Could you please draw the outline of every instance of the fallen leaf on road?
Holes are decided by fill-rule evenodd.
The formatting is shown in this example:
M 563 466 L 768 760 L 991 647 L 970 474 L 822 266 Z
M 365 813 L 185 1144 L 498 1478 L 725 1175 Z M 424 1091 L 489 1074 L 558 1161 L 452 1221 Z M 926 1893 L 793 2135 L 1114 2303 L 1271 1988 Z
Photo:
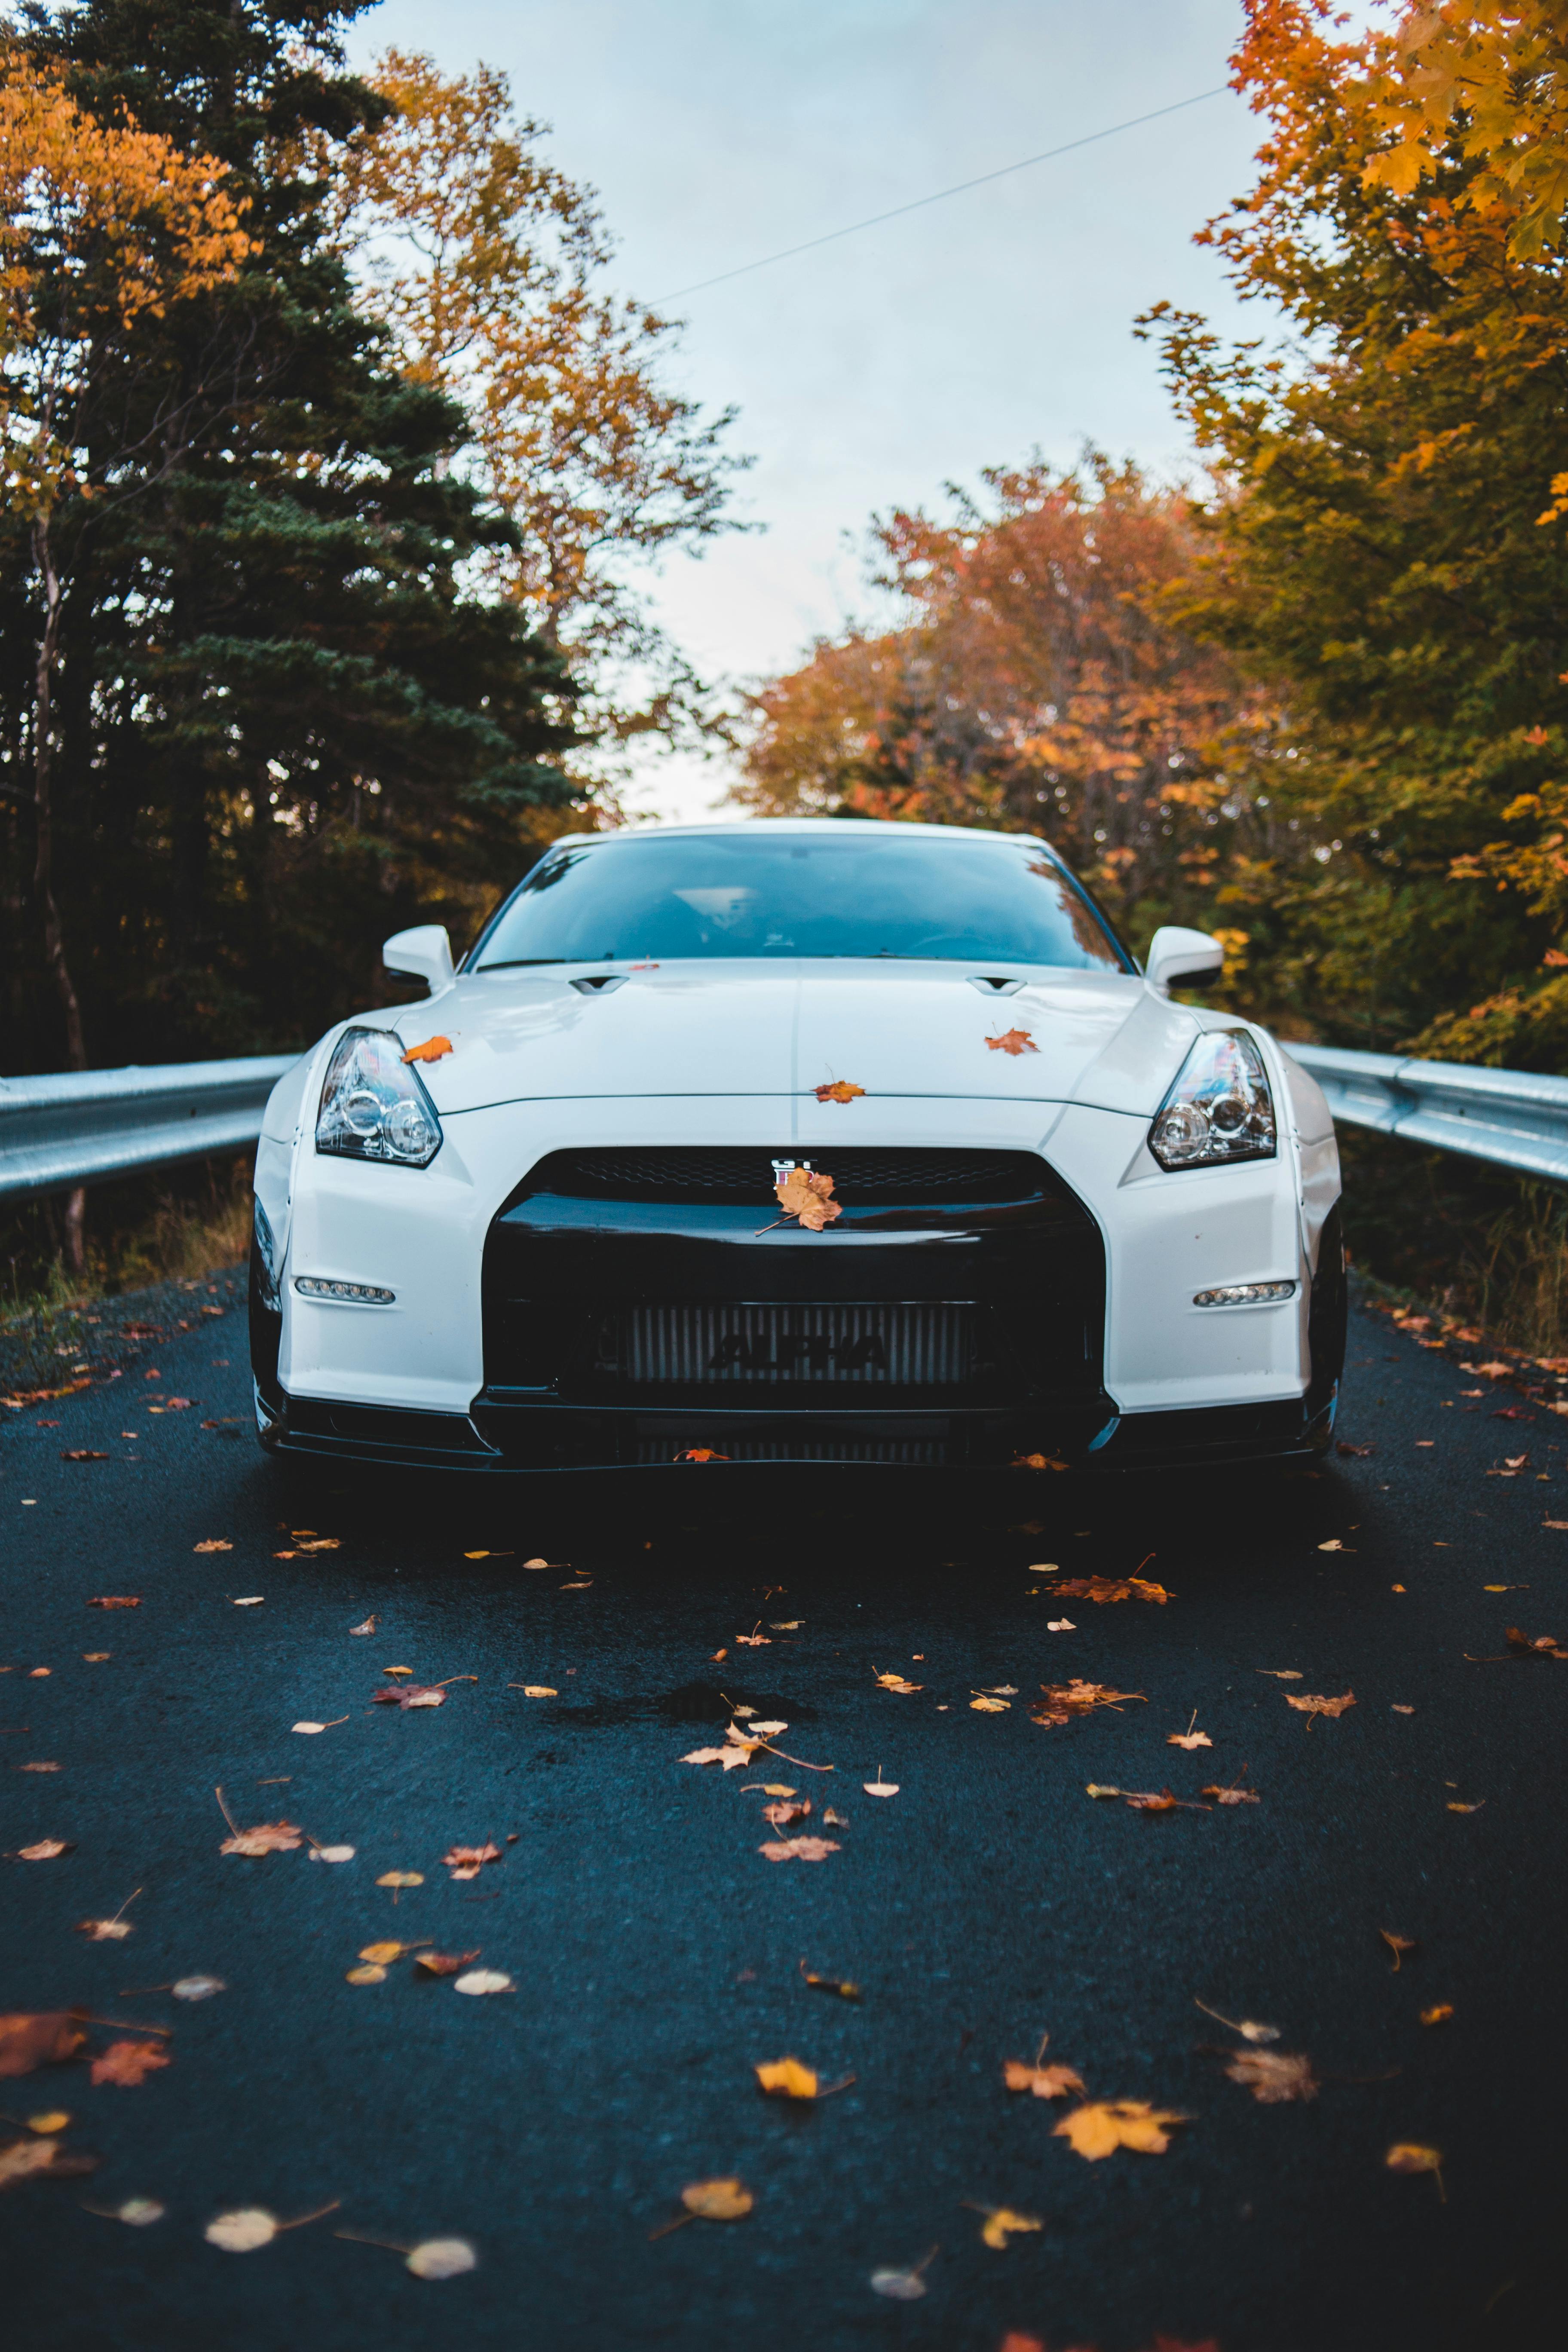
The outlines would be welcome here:
M 1407 1938 L 1387 1930 L 1379 1930 L 1379 1936 L 1394 1955 L 1392 1973 L 1399 1973 L 1403 1955 L 1417 1948 L 1416 1939 Z
M 766 1804 L 763 1810 L 763 1818 L 774 1827 L 783 1828 L 809 1816 L 812 1807 L 810 1801 L 778 1800 Z
M 979 1692 L 971 1700 L 970 1705 L 972 1711 L 991 1712 L 1009 1711 L 1010 1702 Z
M 412 1683 L 403 1685 L 380 1686 L 373 1695 L 373 1703 L 395 1705 L 403 1710 L 417 1707 L 434 1707 L 444 1704 L 446 1694 L 441 1686 L 424 1686 Z
M 1168 1788 L 1157 1792 L 1126 1792 L 1124 1801 L 1130 1808 L 1149 1812 L 1163 1812 L 1177 1809 L 1180 1801 L 1175 1800 L 1172 1791 Z
M 106 1452 L 85 1449 L 69 1449 L 62 1452 L 60 1457 L 63 1461 L 80 1462 L 97 1461 L 110 1458 Z
M 1388 2169 L 1405 2174 L 1431 2173 L 1436 2180 L 1440 2200 L 1447 2202 L 1441 2174 L 1442 2156 L 1436 2148 L 1417 2144 L 1399 2143 L 1390 2147 L 1385 2155 L 1384 2163 Z
M 438 2281 L 467 2273 L 477 2266 L 478 2257 L 476 2251 L 468 2242 L 454 2238 L 421 2242 L 407 2251 L 405 2268 L 416 2277 L 432 2281 Z
M 1070 1465 L 1066 1460 L 1037 1452 L 1030 1454 L 1015 1455 L 1011 1466 L 1038 1471 L 1067 1472 Z
M 1288 1706 L 1313 1717 L 1321 1715 L 1337 1719 L 1350 1706 L 1356 1703 L 1353 1691 L 1336 1697 L 1313 1695 L 1300 1696 L 1289 1694 L 1283 1694 Z
M 310 1861 L 329 1864 L 345 1863 L 354 1858 L 355 1849 L 353 1845 L 339 1843 L 327 1845 L 312 1844 L 308 1857 Z
M 58 2140 L 37 2137 L 12 2142 L 0 2149 L 0 2189 L 30 2178 L 44 2177 L 57 2179 L 77 2177 L 98 2168 L 99 2158 L 66 2148 Z
M 508 1992 L 513 1990 L 513 1980 L 508 1973 L 491 1969 L 474 1969 L 454 1979 L 454 1990 L 460 1994 L 480 1996 Z
M 23 1763 L 14 1768 L 19 1771 L 35 1773 L 52 1772 L 59 1770 L 61 1767 L 57 1761 L 35 1760 Z
M 1505 1629 L 1505 1638 L 1510 1650 L 1519 1654 L 1530 1656 L 1548 1656 L 1561 1660 L 1568 1659 L 1568 1648 L 1563 1647 L 1554 1636 L 1526 1637 L 1517 1626 Z
M 171 2054 L 158 2042 L 126 2039 L 116 2041 L 90 2063 L 90 2080 L 94 2085 L 110 2084 L 131 2088 L 139 2085 L 150 2073 L 171 2064 Z
M 1258 1792 L 1233 1784 L 1226 1787 L 1212 1785 L 1205 1787 L 1201 1793 L 1205 1797 L 1222 1806 L 1234 1806 L 1245 1803 L 1258 1803 L 1260 1800 Z
M 1340 1553 L 1354 1549 L 1345 1545 L 1340 1538 L 1332 1538 L 1321 1543 L 1317 1547 L 1321 1551 Z
M 374 1634 L 378 1628 L 378 1617 L 373 1614 L 361 1622 L 347 1630 L 351 1636 L 361 1637 Z
M 462 1974 L 480 1955 L 480 1947 L 461 1954 L 446 1954 L 432 1950 L 416 1953 L 415 1959 L 416 1969 L 434 1977 L 442 1978 Z
M 1042 1698 L 1038 1709 L 1031 1714 L 1031 1721 L 1041 1726 L 1062 1725 L 1103 1707 L 1118 1709 L 1133 1700 L 1143 1704 L 1144 1695 L 1125 1692 L 1075 1677 L 1066 1683 L 1041 1685 Z
M 1248 2088 L 1260 2105 L 1315 2100 L 1320 2087 L 1309 2057 L 1303 2053 L 1279 2053 L 1258 2048 L 1234 2053 L 1224 2069 L 1229 2079 Z
M 82 1654 L 84 1662 L 92 1663 L 107 1662 L 113 1654 L 108 1653 L 88 1653 Z
M 1373 1444 L 1357 1445 L 1343 1440 L 1336 1441 L 1335 1452 L 1339 1456 L 1350 1458 L 1367 1458 L 1374 1454 L 1376 1447 Z
M 1039 1051 L 1028 1031 L 1015 1027 L 998 1035 L 988 1035 L 984 1041 L 990 1050 L 999 1050 L 1012 1057 Z
M 1412 1716 L 1415 1711 L 1413 1706 L 1397 1703 L 1391 1703 L 1391 1710 L 1405 1716 Z
M 234 1547 L 231 1541 L 226 1539 L 212 1538 L 197 1542 L 192 1549 L 195 1554 L 208 1554 L 232 1550 Z
M 531 1698 L 542 1698 L 558 1696 L 559 1692 L 554 1686 L 540 1685 L 508 1685 L 508 1688 L 520 1690 Z
M 1085 1599 L 1099 1604 L 1120 1602 L 1131 1599 L 1164 1605 L 1170 1597 L 1163 1586 L 1134 1576 L 1123 1579 L 1106 1579 L 1097 1575 L 1085 1579 L 1065 1579 L 1051 1589 L 1055 1594 Z
M 86 1605 L 106 1609 L 135 1608 L 141 1605 L 141 1596 L 106 1596 L 90 1598 Z
M 280 2226 L 273 2214 L 265 2209 L 238 2209 L 216 2217 L 205 2227 L 204 2236 L 208 2242 L 225 2251 L 238 2252 L 255 2250 L 272 2242 Z
M 75 2011 L 0 2014 L 0 2079 L 25 2076 L 43 2065 L 66 2062 L 74 2056 L 88 2038 Z
M 855 1083 L 843 1080 L 837 1080 L 828 1084 L 818 1085 L 813 1091 L 818 1103 L 846 1104 L 865 1096 L 866 1090 Z
M 345 1973 L 345 1981 L 353 1985 L 361 1986 L 381 1983 L 385 1980 L 388 1971 L 384 1965 L 373 1962 L 355 1967 Z
M 310 1735 L 320 1734 L 350 1719 L 346 1717 L 324 1721 L 302 1720 L 291 1725 L 291 1731 L 296 1734 Z
M 1124 1792 L 1118 1787 L 1108 1784 L 1086 1784 L 1086 1793 L 1093 1800 L 1121 1798 Z
M 258 1859 L 272 1853 L 296 1850 L 302 1843 L 302 1833 L 296 1825 L 284 1822 L 258 1825 L 249 1830 L 237 1832 L 221 1843 L 219 1853 Z
M 175 1980 L 169 1989 L 175 1999 L 191 2002 L 204 2000 L 227 1990 L 226 1981 L 210 1974 L 194 1974 Z
M 993 2250 L 1005 2251 L 1012 2235 L 1037 2232 L 1044 2226 L 1039 2219 L 1022 2214 L 1006 2208 L 989 2208 L 963 2200 L 970 2209 L 980 2212 L 984 2216 L 981 2234 L 984 2242 Z
M 1255 2045 L 1273 2043 L 1280 2038 L 1280 2030 L 1253 2020 L 1232 2021 L 1200 2000 L 1194 2000 L 1194 2004 L 1204 2012 L 1239 2034 L 1249 2043 Z
M 821 1862 L 829 1854 L 842 1850 L 838 1843 L 813 1836 L 802 1836 L 789 1840 L 766 1842 L 758 1848 L 760 1853 L 772 1862 L 780 1863 L 796 1859 L 805 1862 Z
M 1254 1669 L 1258 1673 L 1275 1678 L 1284 1680 L 1300 1680 L 1304 1678 L 1301 1670 L 1281 1670 Z
M 424 1876 L 422 1873 L 391 1871 L 380 1875 L 375 1882 L 378 1886 L 384 1886 L 396 1890 L 424 1885 Z
M 807 1970 L 803 1960 L 800 1965 L 802 1976 L 807 1988 L 826 1991 L 845 1999 L 858 2000 L 861 1998 L 861 1988 L 852 1980 L 842 1979 Z
M 1103 2159 L 1123 2147 L 1142 2153 L 1164 2154 L 1170 2144 L 1167 2127 L 1191 2119 L 1181 2112 L 1157 2109 L 1145 2101 L 1112 2101 L 1087 2104 L 1062 2119 L 1054 2128 L 1053 2136 L 1066 2137 L 1078 2154 L 1091 2161 Z
M 60 1857 L 74 1849 L 74 1843 L 54 1839 L 45 1839 L 17 1850 L 17 1857 L 28 1862 L 50 1860 Z
M 879 1685 L 885 1689 L 907 1695 L 921 1690 L 923 1686 L 910 1681 L 895 1672 L 883 1673 L 875 1672 L 875 1679 Z
M 822 1817 L 824 1826 L 847 1827 L 849 1823 L 848 1817 L 842 1815 L 834 1808 L 830 1806 L 825 1808 Z
M 900 1793 L 900 1784 L 889 1783 L 879 1778 L 875 1781 L 863 1784 L 864 1792 L 879 1799 L 889 1799 Z
M 681 2200 L 689 2214 L 698 2219 L 718 2221 L 726 2221 L 742 2218 L 753 2210 L 754 2195 L 736 2178 L 708 2180 L 689 2185 L 681 2190 Z
M 800 2100 L 816 2099 L 819 2091 L 819 2077 L 816 2072 L 793 2057 L 786 2056 L 779 2061 L 755 2064 L 754 2069 L 761 2089 L 767 2095 Z
M 1050 2100 L 1065 2096 L 1070 2092 L 1083 2093 L 1084 2084 L 1074 2069 L 1064 2063 L 1040 2064 L 1038 2053 L 1032 2065 L 1012 2059 L 1004 2063 L 1004 2084 L 1010 2093 L 1027 2093 L 1037 2098 Z
M 125 2200 L 116 2208 L 107 2210 L 87 2205 L 83 2209 L 101 2218 L 114 2219 L 131 2227 L 146 2227 L 164 2218 L 166 2208 L 156 2199 L 134 2197 Z
M 443 1866 L 447 1866 L 454 1879 L 466 1880 L 477 1877 L 484 1864 L 502 1859 L 502 1850 L 492 1842 L 488 1840 L 482 1846 L 465 1846 L 454 1844 L 442 1858 Z
M 1447 2021 L 1453 2018 L 1455 2011 L 1452 2003 L 1437 2003 L 1419 2011 L 1419 2021 L 1425 2026 L 1435 2026 Z
M 393 1964 L 405 1954 L 418 1949 L 418 1944 L 389 1939 L 379 1939 L 360 1949 L 357 1958 L 363 1962 L 382 1967 Z M 419 1939 L 426 1943 L 429 1939 Z
M 121 1941 L 132 1932 L 132 1923 L 124 1919 L 121 1915 L 141 1891 L 140 1887 L 122 1904 L 119 1912 L 108 1918 L 89 1918 L 77 1922 L 77 1931 L 86 1934 L 94 1941 Z
M 1460 1814 L 1471 1814 L 1482 1809 L 1487 1801 L 1474 1802 L 1449 1801 L 1445 1808 L 1451 1812 Z
M 1173 1745 L 1188 1751 L 1203 1748 L 1212 1748 L 1213 1743 L 1208 1735 L 1197 1732 L 1193 1728 L 1195 1718 L 1195 1709 L 1186 1733 L 1168 1735 L 1166 1744 Z
M 889 2299 L 907 2302 L 923 2298 L 928 2291 L 922 2273 L 940 2250 L 934 2247 L 921 2263 L 908 2269 L 880 2268 L 870 2273 L 868 2284 L 873 2291 Z

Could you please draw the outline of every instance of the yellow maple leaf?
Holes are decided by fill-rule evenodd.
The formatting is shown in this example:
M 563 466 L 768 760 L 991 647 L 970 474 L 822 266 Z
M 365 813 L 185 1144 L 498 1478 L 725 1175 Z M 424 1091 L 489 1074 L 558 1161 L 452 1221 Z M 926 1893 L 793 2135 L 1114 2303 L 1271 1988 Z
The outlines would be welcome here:
M 1053 2136 L 1067 2137 L 1077 2153 L 1092 2162 L 1105 2158 L 1122 2147 L 1142 2153 L 1162 2154 L 1170 2147 L 1167 2126 L 1190 2120 L 1180 2112 L 1157 2109 L 1148 2102 L 1129 2100 L 1089 2103 L 1074 2111 L 1055 2126 Z
M 754 2070 L 761 2088 L 766 2094 L 795 2099 L 815 2099 L 818 2094 L 819 2079 L 816 2072 L 793 2057 L 787 2056 L 777 2062 L 755 2064 Z

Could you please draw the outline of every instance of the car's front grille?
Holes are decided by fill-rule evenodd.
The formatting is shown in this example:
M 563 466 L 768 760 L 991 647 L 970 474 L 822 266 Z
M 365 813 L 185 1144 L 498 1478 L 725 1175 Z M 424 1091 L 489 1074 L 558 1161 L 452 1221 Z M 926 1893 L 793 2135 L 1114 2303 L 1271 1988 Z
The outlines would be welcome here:
M 965 1303 L 790 1304 L 739 1303 L 637 1305 L 603 1318 L 595 1373 L 637 1390 L 669 1387 L 778 1388 L 808 1384 L 815 1390 L 957 1388 L 973 1377 L 977 1355 L 974 1313 Z
M 935 1204 L 982 1205 L 1036 1201 L 1061 1189 L 1047 1165 L 1033 1151 L 839 1148 L 831 1144 L 822 1148 L 656 1148 L 561 1150 L 546 1156 L 529 1174 L 521 1192 L 578 1199 L 696 1205 L 734 1202 L 765 1205 L 773 1198 L 773 1160 L 790 1161 L 798 1157 L 834 1176 L 836 1197 L 848 1206 L 870 1208 Z

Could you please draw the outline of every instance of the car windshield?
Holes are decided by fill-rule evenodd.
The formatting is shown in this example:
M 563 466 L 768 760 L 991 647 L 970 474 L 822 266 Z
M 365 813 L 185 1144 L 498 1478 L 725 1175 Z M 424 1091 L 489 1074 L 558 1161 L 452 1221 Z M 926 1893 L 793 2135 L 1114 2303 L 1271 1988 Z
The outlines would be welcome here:
M 819 834 L 763 833 L 747 826 L 708 834 L 599 840 L 548 852 L 493 919 L 477 946 L 471 968 L 564 961 L 646 961 L 730 958 L 906 958 L 1131 970 L 1131 965 L 1085 894 L 1037 842 L 890 826 L 873 835 L 826 825 Z

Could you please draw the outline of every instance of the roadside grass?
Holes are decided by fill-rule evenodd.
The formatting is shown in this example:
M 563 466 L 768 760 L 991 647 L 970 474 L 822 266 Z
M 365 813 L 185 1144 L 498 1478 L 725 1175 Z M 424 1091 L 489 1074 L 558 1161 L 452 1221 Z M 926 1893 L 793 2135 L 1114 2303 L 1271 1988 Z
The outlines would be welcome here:
M 225 1156 L 90 1190 L 88 1196 L 85 1271 L 74 1276 L 65 1265 L 62 1201 L 49 1196 L 16 1203 L 0 1218 L 0 1338 L 20 1346 L 47 1345 L 55 1326 L 72 1326 L 83 1309 L 167 1281 L 195 1281 L 233 1266 L 248 1254 L 252 1211 L 248 1158 Z

